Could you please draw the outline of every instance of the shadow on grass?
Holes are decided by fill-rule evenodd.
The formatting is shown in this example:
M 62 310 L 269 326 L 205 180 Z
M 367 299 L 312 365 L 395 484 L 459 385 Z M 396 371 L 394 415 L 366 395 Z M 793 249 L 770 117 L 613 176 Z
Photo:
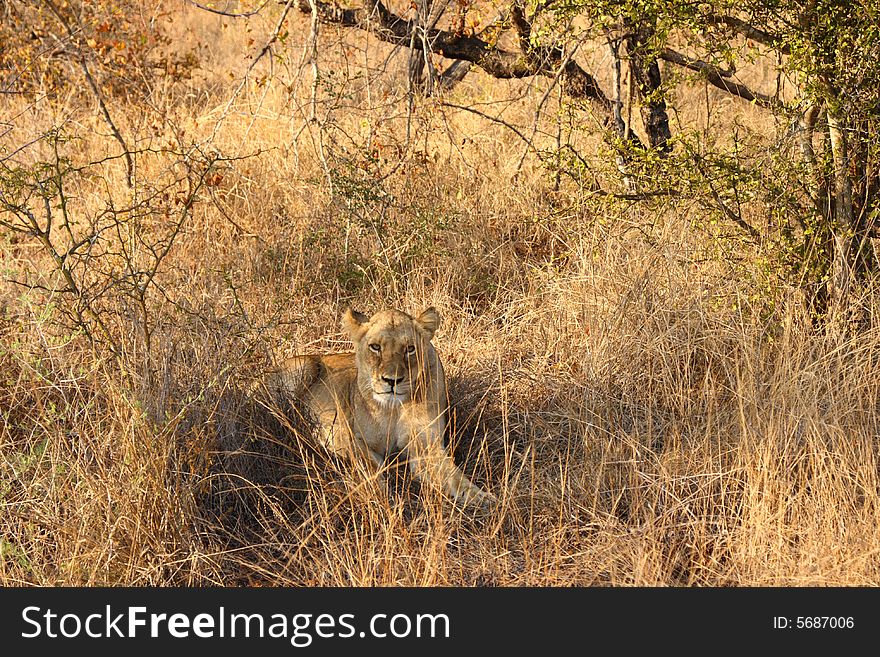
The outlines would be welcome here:
M 367 541 L 389 541 L 388 533 L 421 535 L 446 525 L 452 542 L 461 546 L 462 560 L 468 560 L 466 545 L 499 531 L 514 537 L 528 514 L 536 512 L 533 464 L 525 460 L 534 437 L 520 416 L 511 423 L 510 409 L 491 381 L 492 372 L 449 376 L 450 407 L 446 441 L 456 463 L 475 484 L 506 499 L 503 511 L 488 519 L 441 501 L 435 491 L 426 491 L 411 477 L 404 455 L 388 457 L 381 481 L 364 484 L 365 476 L 346 459 L 329 453 L 318 444 L 315 425 L 294 402 L 276 399 L 269 403 L 243 392 L 229 393 L 218 408 L 216 455 L 212 462 L 211 485 L 199 498 L 200 514 L 215 542 L 223 545 L 224 576 L 226 585 L 272 585 L 306 583 L 313 574 L 305 571 L 306 559 L 292 557 L 307 549 L 319 553 L 336 541 L 346 542 L 357 534 Z M 468 584 L 491 585 L 495 578 L 481 566 L 467 577 Z M 555 504 L 547 496 L 548 508 Z

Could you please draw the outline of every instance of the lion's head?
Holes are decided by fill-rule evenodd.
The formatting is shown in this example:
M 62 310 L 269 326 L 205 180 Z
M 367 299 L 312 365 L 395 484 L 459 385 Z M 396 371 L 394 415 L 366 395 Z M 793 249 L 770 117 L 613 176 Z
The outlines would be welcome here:
M 384 405 L 399 404 L 409 400 L 423 384 L 436 355 L 430 342 L 440 322 L 440 316 L 434 308 L 428 308 L 416 318 L 397 310 L 383 310 L 370 317 L 350 309 L 343 315 L 343 325 L 354 343 L 359 387 L 363 394 Z

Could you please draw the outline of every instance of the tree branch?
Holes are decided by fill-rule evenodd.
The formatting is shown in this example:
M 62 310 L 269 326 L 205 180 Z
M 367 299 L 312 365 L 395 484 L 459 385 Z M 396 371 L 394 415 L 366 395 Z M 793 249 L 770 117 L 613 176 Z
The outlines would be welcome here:
M 664 48 L 658 55 L 661 59 L 682 67 L 699 72 L 704 75 L 709 83 L 722 90 L 768 109 L 781 110 L 785 109 L 784 104 L 776 98 L 768 95 L 753 91 L 746 86 L 725 78 L 726 72 L 706 62 L 689 58 L 669 48 Z
M 387 43 L 420 49 L 427 47 L 433 52 L 447 58 L 472 62 L 493 77 L 501 79 L 518 79 L 540 75 L 550 77 L 557 76 L 564 58 L 560 48 L 534 48 L 527 52 L 514 52 L 498 48 L 486 41 L 475 36 L 467 36 L 440 29 L 426 29 L 426 38 L 412 40 L 412 35 L 418 26 L 388 10 L 381 0 L 364 0 L 364 7 L 344 8 L 316 0 L 315 4 L 320 22 L 365 30 Z M 613 126 L 613 106 L 602 91 L 594 77 L 570 59 L 561 69 L 561 82 L 563 90 L 571 98 L 588 101 L 604 127 Z M 300 12 L 311 12 L 309 0 L 297 0 Z
M 234 12 L 219 9 L 200 3 L 195 0 L 185 0 L 189 3 L 202 10 L 219 15 L 232 18 L 245 18 L 259 14 L 260 12 L 271 0 L 263 0 L 263 2 L 253 10 L 242 12 Z
M 449 91 L 462 81 L 473 66 L 473 62 L 456 59 L 439 75 L 439 89 L 443 91 Z M 473 36 L 484 38 L 489 42 L 494 42 L 501 30 L 508 17 L 508 13 L 502 10 L 491 22 Z
M 774 48 L 784 54 L 789 54 L 790 50 L 788 46 L 783 43 L 782 39 L 778 36 L 757 28 L 749 23 L 734 17 L 714 14 L 709 14 L 703 17 L 709 25 L 722 25 L 727 27 L 747 38 L 757 42 Z
M 122 148 L 126 166 L 127 184 L 130 189 L 133 185 L 134 165 L 128 145 L 117 127 L 108 109 L 98 85 L 90 71 L 86 58 L 81 49 L 77 47 L 75 57 L 81 69 L 98 104 L 105 121 L 110 129 L 113 136 Z M 71 43 L 75 45 L 75 34 L 69 23 L 58 7 L 50 0 L 45 0 L 47 6 L 64 28 Z

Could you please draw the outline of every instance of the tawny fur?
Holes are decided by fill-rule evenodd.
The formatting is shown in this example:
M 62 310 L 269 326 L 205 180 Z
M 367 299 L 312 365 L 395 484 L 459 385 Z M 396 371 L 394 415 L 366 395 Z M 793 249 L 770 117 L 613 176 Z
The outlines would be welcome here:
M 404 450 L 413 475 L 422 482 L 439 487 L 458 503 L 484 507 L 494 505 L 495 497 L 474 485 L 455 464 L 443 444 L 448 407 L 445 372 L 431 340 L 440 322 L 439 314 L 431 307 L 415 318 L 398 310 L 384 310 L 369 318 L 350 309 L 344 314 L 343 323 L 353 342 L 355 351 L 347 353 L 295 356 L 286 360 L 266 380 L 270 388 L 303 401 L 321 427 L 322 440 L 329 450 L 359 458 L 373 471 L 380 468 L 389 454 Z

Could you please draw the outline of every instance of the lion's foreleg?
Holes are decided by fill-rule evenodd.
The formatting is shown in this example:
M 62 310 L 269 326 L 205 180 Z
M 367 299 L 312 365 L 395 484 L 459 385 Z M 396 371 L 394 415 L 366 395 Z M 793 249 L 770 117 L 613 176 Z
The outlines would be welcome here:
M 443 445 L 443 430 L 445 425 L 443 416 L 432 419 L 428 418 L 426 413 L 411 412 L 402 424 L 403 437 L 410 469 L 416 479 L 442 490 L 456 502 L 467 505 L 482 506 L 490 506 L 497 500 L 494 496 L 482 490 L 468 479 L 447 452 Z
M 384 458 L 373 450 L 362 440 L 358 438 L 346 424 L 339 422 L 338 418 L 332 422 L 322 421 L 323 429 L 322 442 L 329 451 L 347 458 L 358 467 L 363 468 L 370 477 L 374 478 L 379 482 L 384 481 L 381 471 L 384 466 Z

